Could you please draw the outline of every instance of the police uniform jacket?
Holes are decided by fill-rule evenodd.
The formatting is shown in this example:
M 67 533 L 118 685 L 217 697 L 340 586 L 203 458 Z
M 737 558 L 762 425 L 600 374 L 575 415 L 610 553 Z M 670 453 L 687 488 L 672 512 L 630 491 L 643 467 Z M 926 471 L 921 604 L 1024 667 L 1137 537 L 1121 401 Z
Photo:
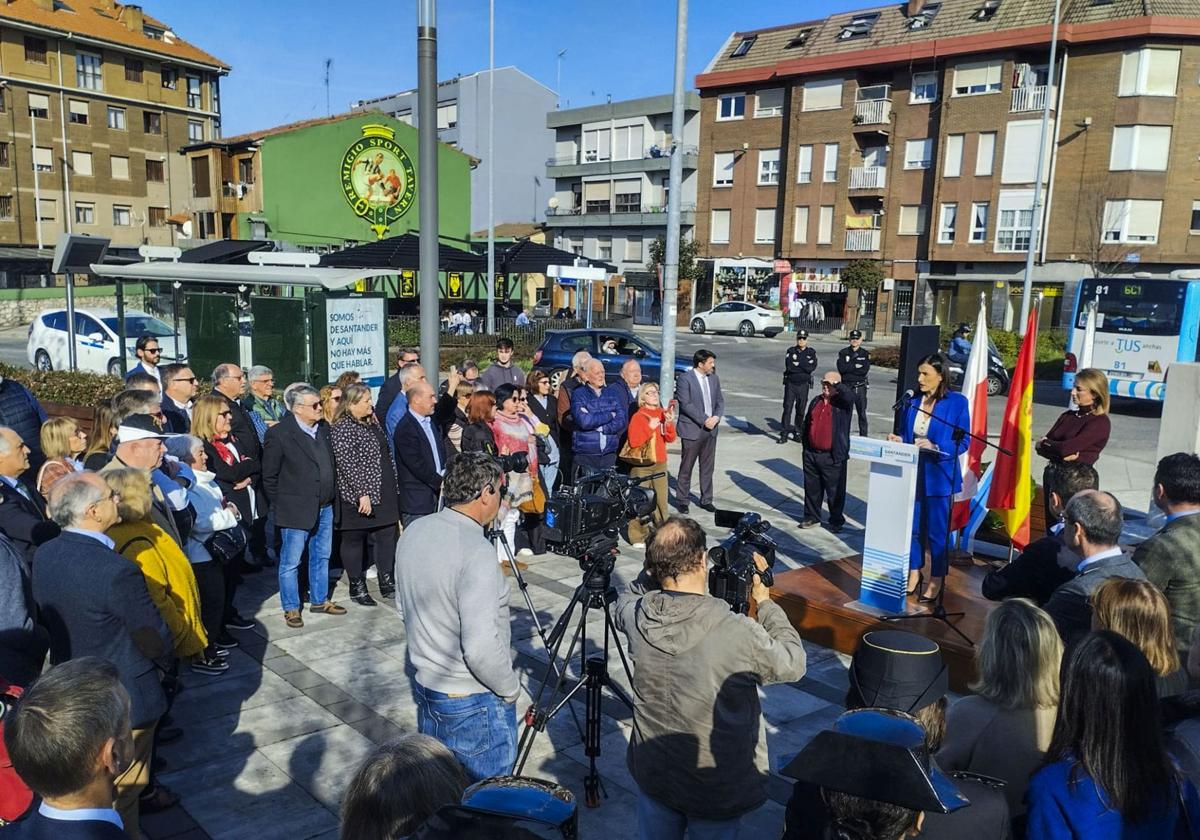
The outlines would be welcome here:
M 784 383 L 788 384 L 811 385 L 812 375 L 818 364 L 818 360 L 815 350 L 810 347 L 801 348 L 793 346 L 787 350 L 785 357 Z
M 838 371 L 847 385 L 855 386 L 867 383 L 867 375 L 871 365 L 870 352 L 861 346 L 857 349 L 848 346 L 839 351 L 837 365 Z

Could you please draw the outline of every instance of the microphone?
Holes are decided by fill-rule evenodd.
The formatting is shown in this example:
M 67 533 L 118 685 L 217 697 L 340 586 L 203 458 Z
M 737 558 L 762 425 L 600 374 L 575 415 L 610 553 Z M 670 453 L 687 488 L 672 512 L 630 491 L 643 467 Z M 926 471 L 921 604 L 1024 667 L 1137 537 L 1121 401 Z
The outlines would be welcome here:
M 916 394 L 915 389 L 907 389 L 892 407 L 893 412 L 897 411 L 913 398 Z

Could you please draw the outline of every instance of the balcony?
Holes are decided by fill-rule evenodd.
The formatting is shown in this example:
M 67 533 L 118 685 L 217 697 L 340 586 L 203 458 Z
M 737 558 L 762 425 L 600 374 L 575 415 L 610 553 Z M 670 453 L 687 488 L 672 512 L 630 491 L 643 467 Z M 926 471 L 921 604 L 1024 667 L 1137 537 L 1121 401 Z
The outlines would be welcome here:
M 609 174 L 636 173 L 658 171 L 665 172 L 669 170 L 670 156 L 665 149 L 652 146 L 644 150 L 639 157 L 616 160 L 605 158 L 601 159 L 595 150 L 550 158 L 546 162 L 548 177 L 567 177 Z M 677 148 L 683 156 L 682 165 L 684 170 L 695 170 L 698 166 L 698 148 L 694 146 L 681 146 Z
M 887 176 L 887 166 L 861 166 L 850 168 L 849 190 L 863 190 L 880 191 L 885 189 Z
M 1010 113 L 1031 112 L 1041 112 L 1045 106 L 1048 96 L 1053 96 L 1053 89 L 1046 85 L 1024 87 L 1014 87 L 1012 92 Z M 1050 107 L 1053 108 L 1053 100 Z
M 845 233 L 845 250 L 849 252 L 872 252 L 880 250 L 881 229 L 847 229 Z
M 613 212 L 583 212 L 578 208 L 547 208 L 546 223 L 548 227 L 567 228 L 642 227 L 667 227 L 667 206 L 647 205 L 635 210 L 629 210 L 619 207 Z M 695 203 L 684 203 L 681 207 L 681 226 L 692 226 L 695 222 Z
M 856 126 L 867 126 L 884 125 L 890 123 L 891 111 L 891 86 L 886 85 L 874 85 L 861 88 L 857 91 L 853 121 Z

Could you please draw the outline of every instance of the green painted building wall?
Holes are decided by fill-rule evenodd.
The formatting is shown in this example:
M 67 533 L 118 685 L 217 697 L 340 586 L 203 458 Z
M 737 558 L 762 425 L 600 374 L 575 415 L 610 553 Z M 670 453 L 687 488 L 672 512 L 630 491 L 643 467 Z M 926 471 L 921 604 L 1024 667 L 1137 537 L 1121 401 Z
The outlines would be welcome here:
M 300 244 L 315 244 L 374 241 L 377 237 L 369 221 L 355 214 L 342 189 L 342 163 L 348 149 L 364 138 L 363 126 L 382 125 L 394 130 L 392 141 L 407 153 L 415 173 L 419 168 L 417 129 L 379 112 L 368 112 L 263 138 L 260 151 L 263 212 L 250 215 L 267 219 L 267 236 Z M 439 235 L 467 240 L 470 233 L 470 157 L 440 142 L 438 146 L 439 194 Z M 389 221 L 386 237 L 419 230 L 419 201 L 414 195 L 412 202 L 395 221 Z M 239 217 L 238 229 L 243 238 L 249 235 L 248 217 L 244 214 Z

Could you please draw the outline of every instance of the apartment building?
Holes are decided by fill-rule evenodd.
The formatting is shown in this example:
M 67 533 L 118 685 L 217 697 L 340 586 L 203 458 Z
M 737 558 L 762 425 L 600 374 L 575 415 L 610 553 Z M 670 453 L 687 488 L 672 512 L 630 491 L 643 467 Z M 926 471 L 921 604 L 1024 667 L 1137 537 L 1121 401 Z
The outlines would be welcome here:
M 471 178 L 472 201 L 469 224 L 472 230 L 486 229 L 488 218 L 488 115 L 489 91 L 494 88 L 495 99 L 493 152 L 496 163 L 493 175 L 493 216 L 496 224 L 540 222 L 552 189 L 543 177 L 544 160 L 553 152 L 553 133 L 543 125 L 544 114 L 555 107 L 556 93 L 515 67 L 507 66 L 456 77 L 438 84 L 436 116 L 439 142 L 450 145 L 477 159 Z M 354 103 L 352 111 L 378 110 L 414 127 L 418 122 L 417 90 L 411 90 Z
M 220 79 L 231 69 L 223 62 L 179 37 L 167 24 L 146 14 L 141 7 L 100 0 L 67 3 L 54 0 L 0 0 L 0 187 L 0 245 L 30 248 L 51 247 L 63 231 L 110 237 L 114 246 L 170 245 L 176 232 L 167 222 L 187 198 L 187 164 L 176 152 L 186 143 L 220 136 Z M 18 264 L 0 278 L 5 286 L 24 283 Z
M 1142 272 L 1151 279 L 1200 264 L 1200 5 L 1192 0 L 1063 0 L 1057 66 L 1047 67 L 1054 0 L 911 0 L 791 25 L 732 34 L 696 81 L 702 99 L 697 239 L 717 270 L 696 292 L 698 309 L 728 286 L 730 271 L 753 273 L 758 298 L 803 296 L 839 316 L 860 304 L 840 283 L 839 272 L 852 259 L 882 260 L 887 281 L 861 304 L 878 330 L 898 330 L 904 323 L 973 320 L 982 293 L 997 325 L 1012 325 L 1029 250 L 1042 108 L 1051 105 L 1047 156 L 1042 167 L 1044 236 L 1034 247 L 1034 288 L 1044 294 L 1043 324 L 1063 324 L 1078 279 L 1099 274 Z

